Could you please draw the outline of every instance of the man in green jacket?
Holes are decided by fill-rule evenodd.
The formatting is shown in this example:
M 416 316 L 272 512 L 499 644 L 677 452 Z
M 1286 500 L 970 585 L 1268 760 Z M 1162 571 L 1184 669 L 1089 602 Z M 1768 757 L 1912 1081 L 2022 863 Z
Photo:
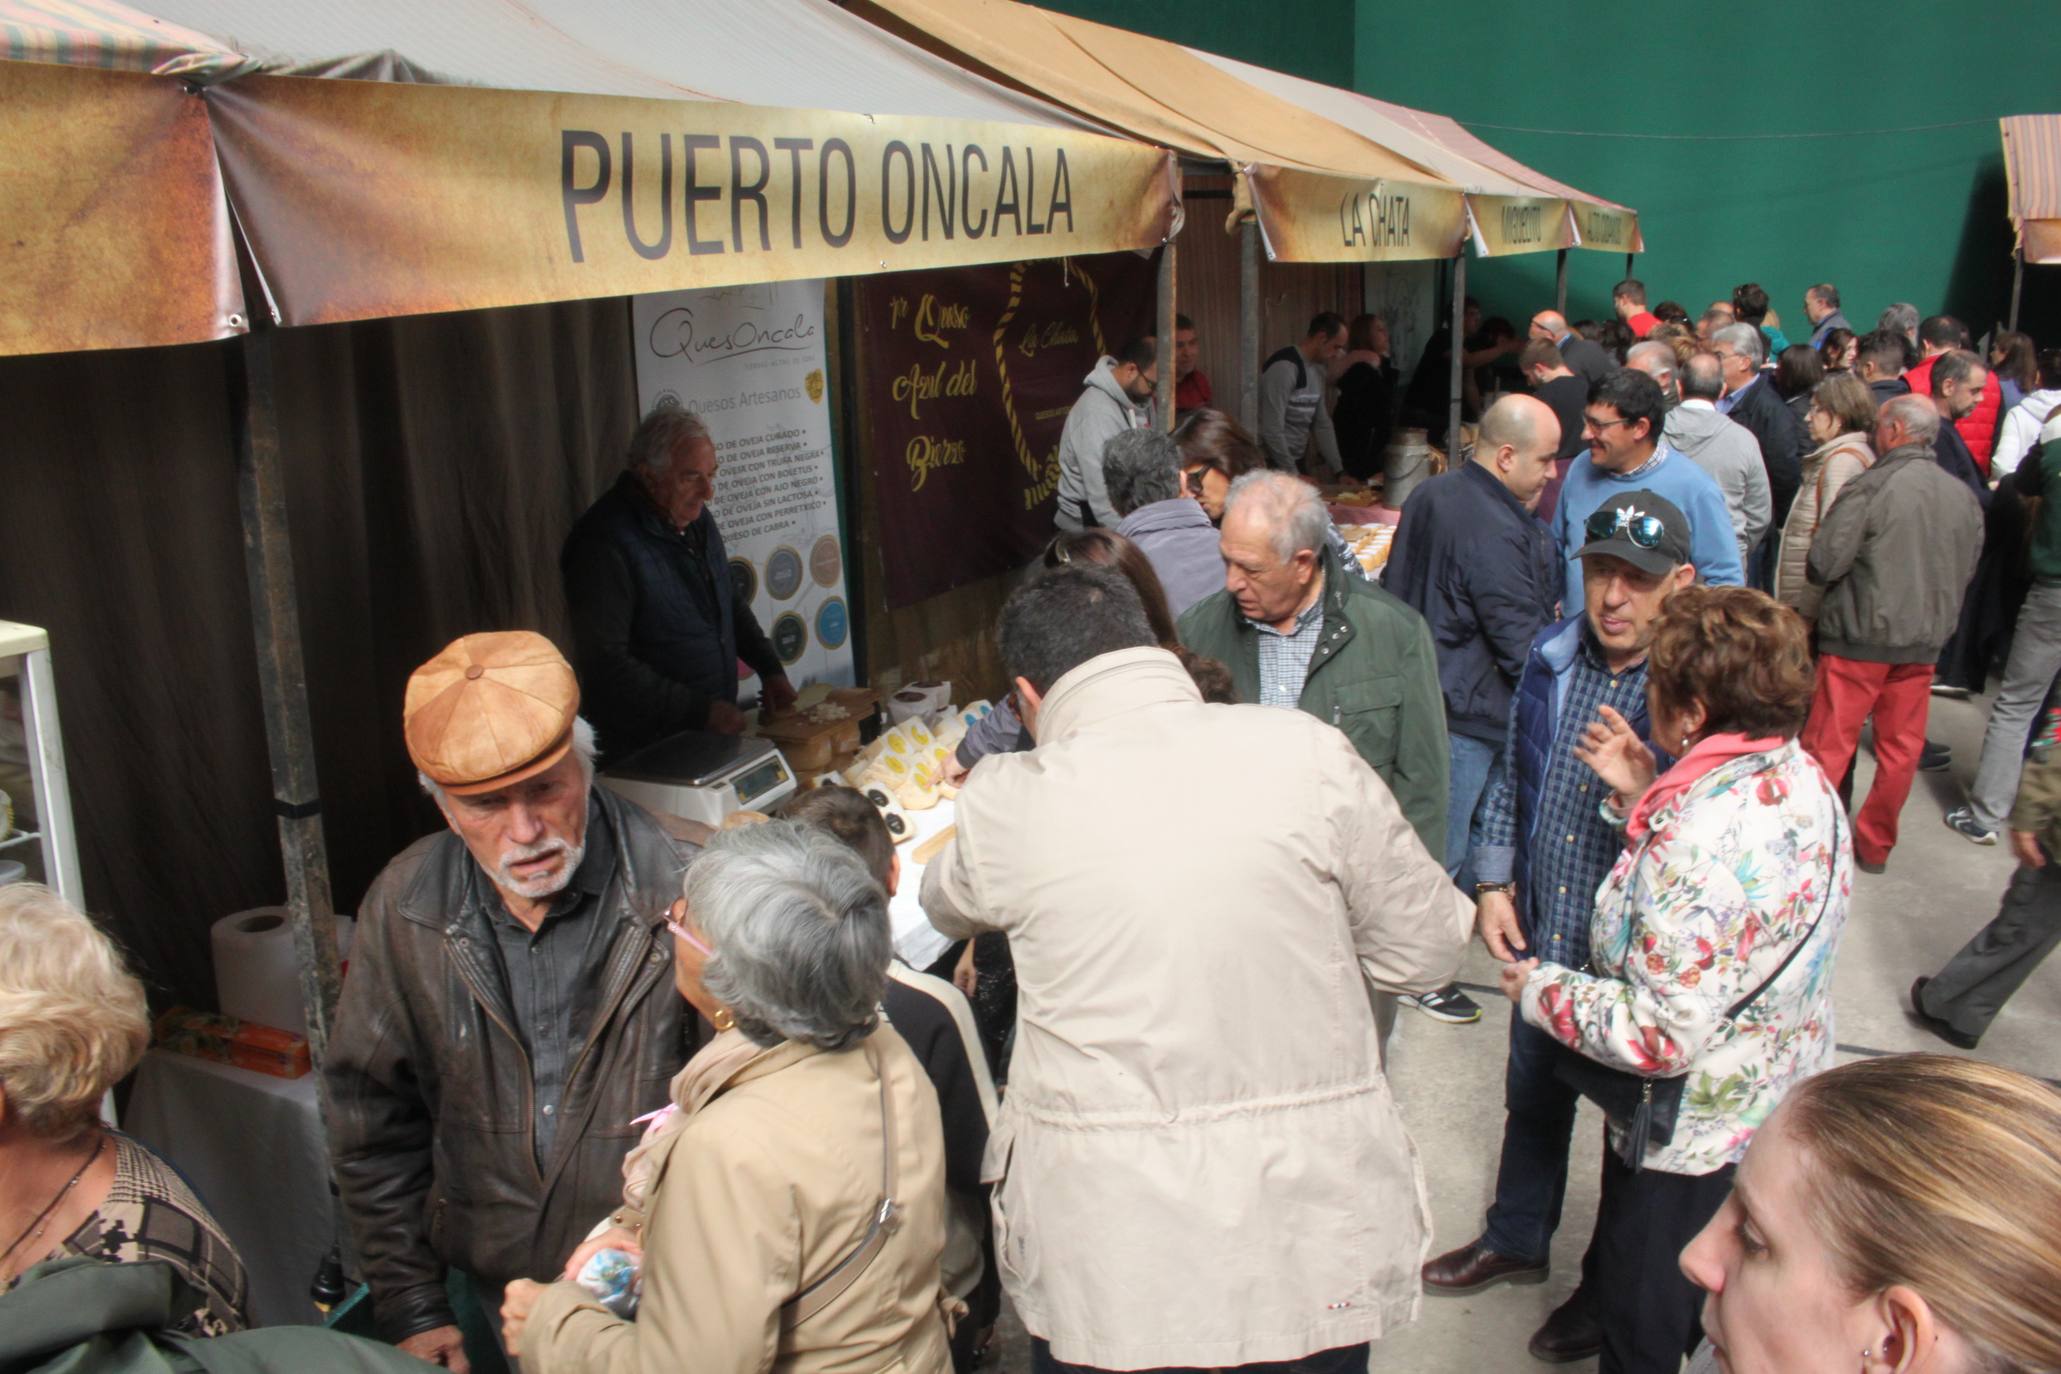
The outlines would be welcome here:
M 1220 659 L 1230 668 L 1240 701 L 1299 708 L 1339 727 L 1389 788 L 1420 839 L 1435 858 L 1444 854 L 1448 784 L 1447 736 L 1433 643 L 1426 623 L 1416 612 L 1369 581 L 1349 576 L 1328 544 L 1329 517 L 1314 488 L 1287 473 L 1255 472 L 1240 478 L 1230 489 L 1220 535 L 1227 587 L 1197 603 L 1179 619 L 1180 640 L 1195 653 Z

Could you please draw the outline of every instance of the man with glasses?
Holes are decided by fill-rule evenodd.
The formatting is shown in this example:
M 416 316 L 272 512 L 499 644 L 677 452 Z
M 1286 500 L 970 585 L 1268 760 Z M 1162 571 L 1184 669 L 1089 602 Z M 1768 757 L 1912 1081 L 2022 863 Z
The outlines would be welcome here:
M 608 756 L 618 759 L 653 741 L 691 728 L 738 735 L 747 721 L 737 704 L 740 658 L 760 676 L 765 702 L 775 708 L 792 704 L 797 694 L 774 647 L 756 620 L 747 590 L 733 579 L 723 539 L 710 506 L 718 465 L 714 443 L 699 416 L 673 406 L 660 406 L 644 418 L 631 441 L 626 471 L 574 525 L 562 550 L 561 563 L 577 667 L 588 707 Z
M 1666 498 L 1685 515 L 1692 562 L 1709 585 L 1741 585 L 1743 577 L 1732 521 L 1721 489 L 1706 472 L 1663 442 L 1665 400 L 1657 381 L 1643 372 L 1626 368 L 1610 376 L 1592 396 L 1583 414 L 1590 453 L 1570 466 L 1555 512 L 1554 535 L 1565 565 L 1563 614 L 1583 604 L 1583 574 L 1580 549 L 1595 538 L 1589 520 L 1622 507 L 1625 492 L 1644 489 Z
M 1559 349 L 1566 366 L 1587 383 L 1591 394 L 1617 367 L 1616 363 L 1600 345 L 1571 331 L 1563 314 L 1549 309 L 1538 312 L 1530 321 L 1529 340 L 1555 343 Z
M 1157 342 L 1143 336 L 1127 343 L 1115 355 L 1102 357 L 1084 380 L 1084 389 L 1067 416 L 1062 430 L 1059 453 L 1060 475 L 1054 520 L 1059 530 L 1074 531 L 1093 526 L 1113 528 L 1121 518 L 1110 504 L 1101 464 L 1108 440 L 1127 430 L 1149 428 L 1157 374 Z
M 1533 641 L 1513 694 L 1504 749 L 1507 765 L 1488 791 L 1473 857 L 1479 933 L 1493 957 L 1507 963 L 1538 956 L 1575 968 L 1586 965 L 1594 895 L 1623 846 L 1622 834 L 1599 813 L 1602 786 L 1572 752 L 1572 744 L 1609 709 L 1647 738 L 1646 660 L 1666 598 L 1696 580 L 1689 519 L 1674 503 L 1653 489 L 1635 487 L 1618 493 L 1583 524 L 1587 537 L 1575 555 L 1583 580 L 1573 616 L 1547 628 Z M 1561 1052 L 1553 1040 L 1512 1013 L 1505 1085 L 1506 1123 L 1493 1203 L 1479 1238 L 1428 1262 L 1422 1272 L 1428 1293 L 1458 1297 L 1502 1283 L 1541 1283 L 1548 1277 L 1550 1242 L 1559 1223 L 1579 1097 L 1553 1073 Z M 1601 1346 L 1600 1328 L 1589 1293 L 1580 1287 L 1531 1338 L 1530 1351 L 1539 1360 L 1562 1362 L 1592 1357 Z

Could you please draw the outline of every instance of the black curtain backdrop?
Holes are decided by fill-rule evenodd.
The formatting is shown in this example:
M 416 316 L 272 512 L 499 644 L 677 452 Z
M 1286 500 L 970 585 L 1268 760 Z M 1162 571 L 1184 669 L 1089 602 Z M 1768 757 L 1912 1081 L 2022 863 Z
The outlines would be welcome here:
M 88 906 L 128 948 L 156 1003 L 214 1004 L 207 927 L 224 914 L 284 900 L 250 622 L 226 368 L 234 344 L 0 360 L 0 616 L 49 630 Z M 528 627 L 568 644 L 556 555 L 569 524 L 614 477 L 638 416 L 627 310 L 620 299 L 281 332 L 277 340 L 278 397 L 312 722 L 337 910 L 350 913 L 379 869 L 409 841 L 440 823 L 418 789 L 400 737 L 399 712 L 407 673 L 451 639 L 468 631 Z

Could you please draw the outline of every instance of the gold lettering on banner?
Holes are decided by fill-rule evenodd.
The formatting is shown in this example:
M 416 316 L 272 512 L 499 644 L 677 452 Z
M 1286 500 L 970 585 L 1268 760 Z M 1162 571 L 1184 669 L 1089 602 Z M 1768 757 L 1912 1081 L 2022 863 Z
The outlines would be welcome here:
M 1035 357 L 1042 349 L 1075 345 L 1081 340 L 1078 331 L 1072 324 L 1062 321 L 1050 321 L 1041 326 L 1034 324 L 1028 325 L 1016 349 L 1025 358 Z
M 964 465 L 967 446 L 963 440 L 951 440 L 929 435 L 917 435 L 910 440 L 905 451 L 905 460 L 911 475 L 911 493 L 920 492 L 932 471 L 943 467 Z
M 944 398 L 961 398 L 976 394 L 978 381 L 974 360 L 966 359 L 957 364 L 948 377 L 946 361 L 940 361 L 934 368 L 927 370 L 920 365 L 912 366 L 908 373 L 897 378 L 892 387 L 892 396 L 897 403 L 906 405 L 913 420 L 921 420 L 920 408 L 923 403 Z
M 950 350 L 950 342 L 937 331 L 944 330 L 963 330 L 969 327 L 971 322 L 970 306 L 940 304 L 933 295 L 926 293 L 918 306 L 913 327 L 914 337 L 920 341 L 931 343 L 944 350 Z

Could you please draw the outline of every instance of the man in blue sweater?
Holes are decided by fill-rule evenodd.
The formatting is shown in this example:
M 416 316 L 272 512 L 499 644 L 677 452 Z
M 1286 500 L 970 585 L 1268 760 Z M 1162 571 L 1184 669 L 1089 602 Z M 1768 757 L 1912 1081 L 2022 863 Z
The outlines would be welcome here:
M 1586 522 L 1599 509 L 1635 490 L 1651 491 L 1678 506 L 1690 524 L 1691 561 L 1707 585 L 1743 585 L 1744 579 L 1733 527 L 1721 490 L 1708 474 L 1662 441 L 1665 400 L 1655 379 L 1637 370 L 1621 369 L 1596 387 L 1584 411 L 1588 455 L 1571 463 L 1555 512 L 1553 533 L 1564 567 L 1563 615 L 1585 604 L 1579 551 L 1587 541 Z

